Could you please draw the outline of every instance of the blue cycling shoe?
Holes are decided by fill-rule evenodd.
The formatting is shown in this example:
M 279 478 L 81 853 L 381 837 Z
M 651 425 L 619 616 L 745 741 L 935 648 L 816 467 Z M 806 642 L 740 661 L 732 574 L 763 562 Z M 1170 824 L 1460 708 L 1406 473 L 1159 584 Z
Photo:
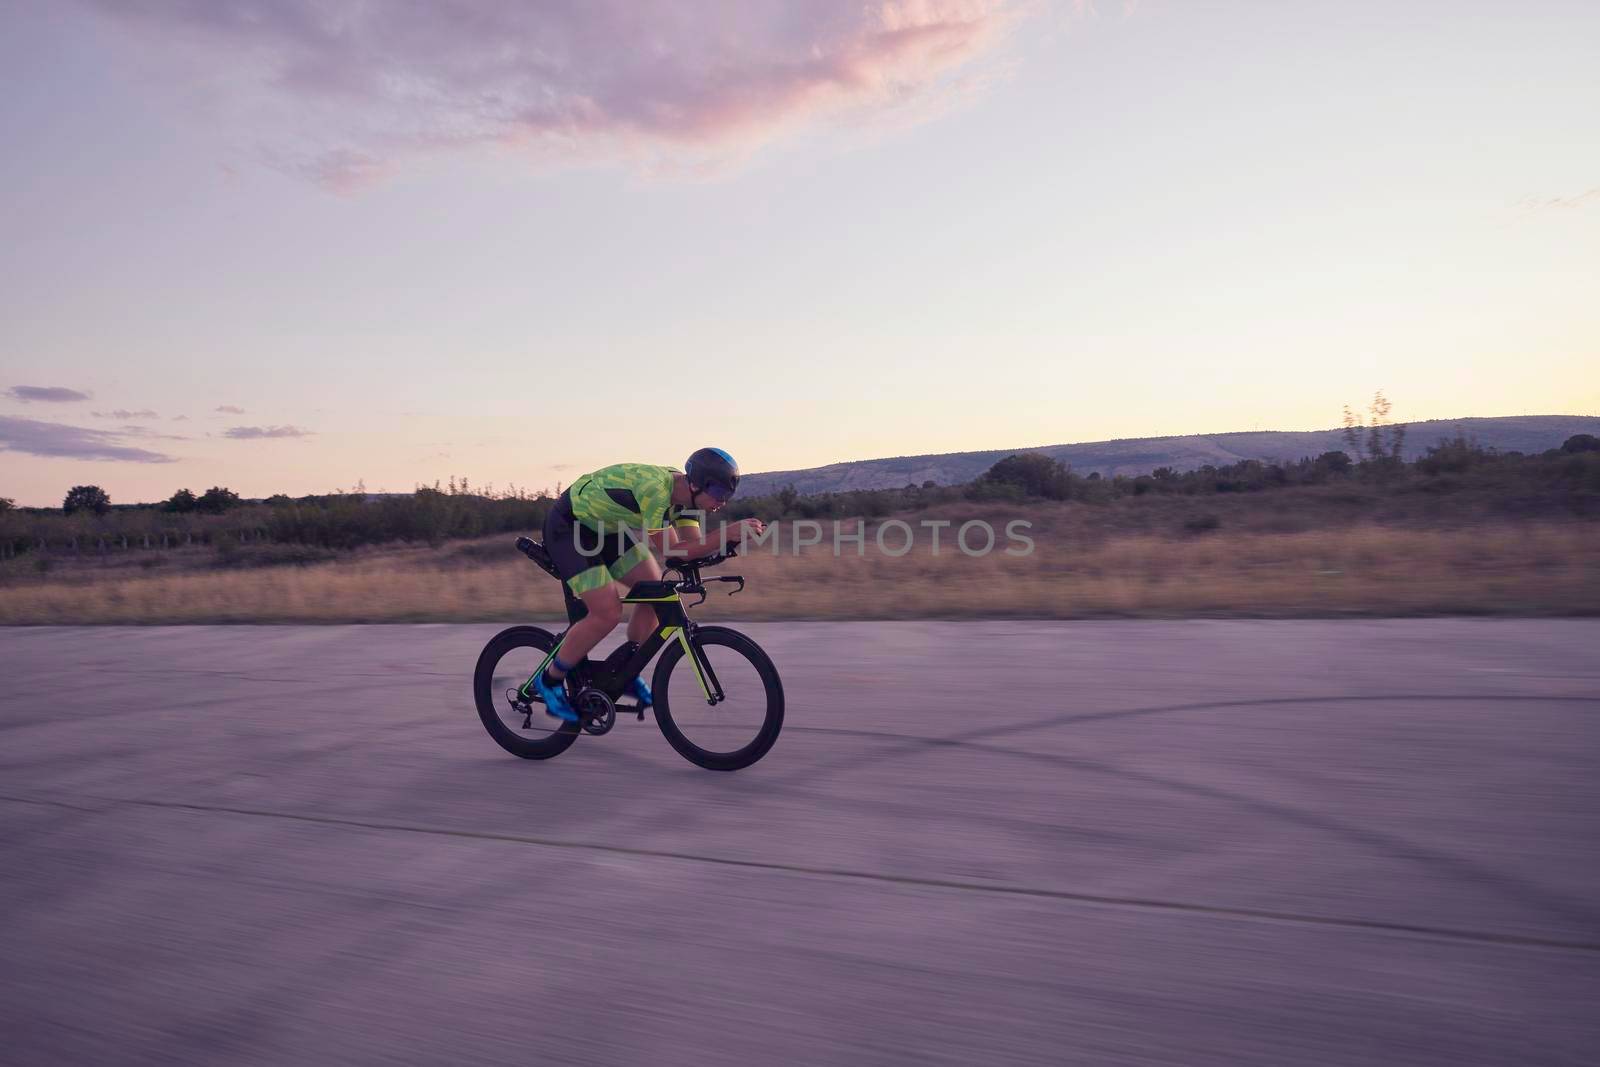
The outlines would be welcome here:
M 638 701 L 640 707 L 650 707 L 653 703 L 653 697 L 650 689 L 641 677 L 636 676 L 630 684 L 630 690 L 632 694 Z
M 545 704 L 547 714 L 567 722 L 574 723 L 579 722 L 579 716 L 571 705 L 565 690 L 564 684 L 558 682 L 553 685 L 547 682 L 545 673 L 541 671 L 535 679 L 534 687 Z

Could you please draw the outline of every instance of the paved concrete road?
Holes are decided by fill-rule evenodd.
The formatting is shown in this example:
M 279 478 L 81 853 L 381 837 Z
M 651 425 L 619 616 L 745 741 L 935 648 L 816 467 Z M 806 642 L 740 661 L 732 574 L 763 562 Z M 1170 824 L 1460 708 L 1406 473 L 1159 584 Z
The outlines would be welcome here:
M 647 719 L 542 763 L 514 759 L 490 743 L 471 707 L 468 672 L 494 626 L 0 630 L 0 1060 L 13 1064 L 586 1063 L 1594 1064 L 1600 1044 L 1600 775 L 1600 626 L 1593 622 L 1418 621 L 749 625 L 782 669 L 790 700 L 787 729 L 767 760 L 735 776 L 700 771 L 678 758 Z

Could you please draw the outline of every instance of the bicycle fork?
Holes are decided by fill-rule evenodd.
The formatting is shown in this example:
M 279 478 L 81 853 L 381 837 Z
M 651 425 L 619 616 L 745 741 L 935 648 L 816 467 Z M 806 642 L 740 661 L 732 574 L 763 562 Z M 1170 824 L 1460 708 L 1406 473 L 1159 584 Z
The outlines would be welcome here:
M 708 705 L 714 706 L 724 700 L 725 696 L 718 679 L 708 660 L 702 655 L 694 642 L 689 639 L 687 627 L 665 626 L 659 632 L 664 640 L 670 640 L 673 636 L 677 637 L 695 673 Z

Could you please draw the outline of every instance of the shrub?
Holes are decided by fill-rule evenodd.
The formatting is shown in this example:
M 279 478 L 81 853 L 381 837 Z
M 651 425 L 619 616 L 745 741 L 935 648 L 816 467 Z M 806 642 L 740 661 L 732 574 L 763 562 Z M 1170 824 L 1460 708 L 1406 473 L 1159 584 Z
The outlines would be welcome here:
M 65 496 L 62 507 L 64 513 L 69 515 L 86 510 L 102 516 L 110 510 L 110 497 L 101 487 L 84 485 L 72 487 Z
M 1383 473 L 1391 472 L 1401 465 L 1406 426 L 1389 422 L 1391 403 L 1380 390 L 1375 394 L 1367 412 L 1370 422 L 1346 406 L 1343 413 L 1345 441 L 1363 464 Z
M 1071 475 L 1069 470 L 1058 461 L 1040 453 L 1021 453 L 999 460 L 979 480 L 994 485 L 1014 486 L 1024 495 L 1059 500 L 1069 499 L 1071 492 Z
M 195 510 L 207 514 L 220 514 L 238 506 L 241 502 L 239 495 L 226 488 L 214 486 L 206 491 L 195 503 Z
M 1321 473 L 1333 475 L 1340 475 L 1348 473 L 1354 465 L 1350 455 L 1343 451 L 1329 451 L 1318 456 L 1313 462 L 1314 469 Z
M 1600 451 L 1600 438 L 1590 434 L 1577 434 L 1568 438 L 1561 447 L 1561 452 L 1570 454 Z
M 1427 449 L 1424 456 L 1418 459 L 1415 465 L 1418 470 L 1426 474 L 1460 473 L 1495 457 L 1493 451 L 1483 447 L 1475 440 L 1458 433 L 1454 438 L 1441 440 Z

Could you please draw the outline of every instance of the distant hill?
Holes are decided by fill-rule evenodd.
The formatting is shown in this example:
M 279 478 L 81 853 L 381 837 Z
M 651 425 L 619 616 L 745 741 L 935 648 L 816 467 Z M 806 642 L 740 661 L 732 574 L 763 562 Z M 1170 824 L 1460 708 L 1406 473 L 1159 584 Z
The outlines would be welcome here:
M 741 496 L 764 495 L 792 484 L 800 493 L 896 488 L 931 480 L 942 486 L 972 481 L 1003 457 L 1025 451 L 1044 453 L 1070 466 L 1077 474 L 1138 475 L 1165 466 L 1181 471 L 1254 459 L 1270 462 L 1288 462 L 1346 448 L 1342 428 L 1316 431 L 1264 431 L 1133 439 L 852 461 L 808 469 L 747 474 L 740 482 Z M 1600 434 L 1600 417 L 1554 415 L 1436 420 L 1406 424 L 1405 457 L 1413 460 L 1441 439 L 1461 433 L 1497 450 L 1535 453 L 1559 446 L 1566 438 L 1579 433 Z

